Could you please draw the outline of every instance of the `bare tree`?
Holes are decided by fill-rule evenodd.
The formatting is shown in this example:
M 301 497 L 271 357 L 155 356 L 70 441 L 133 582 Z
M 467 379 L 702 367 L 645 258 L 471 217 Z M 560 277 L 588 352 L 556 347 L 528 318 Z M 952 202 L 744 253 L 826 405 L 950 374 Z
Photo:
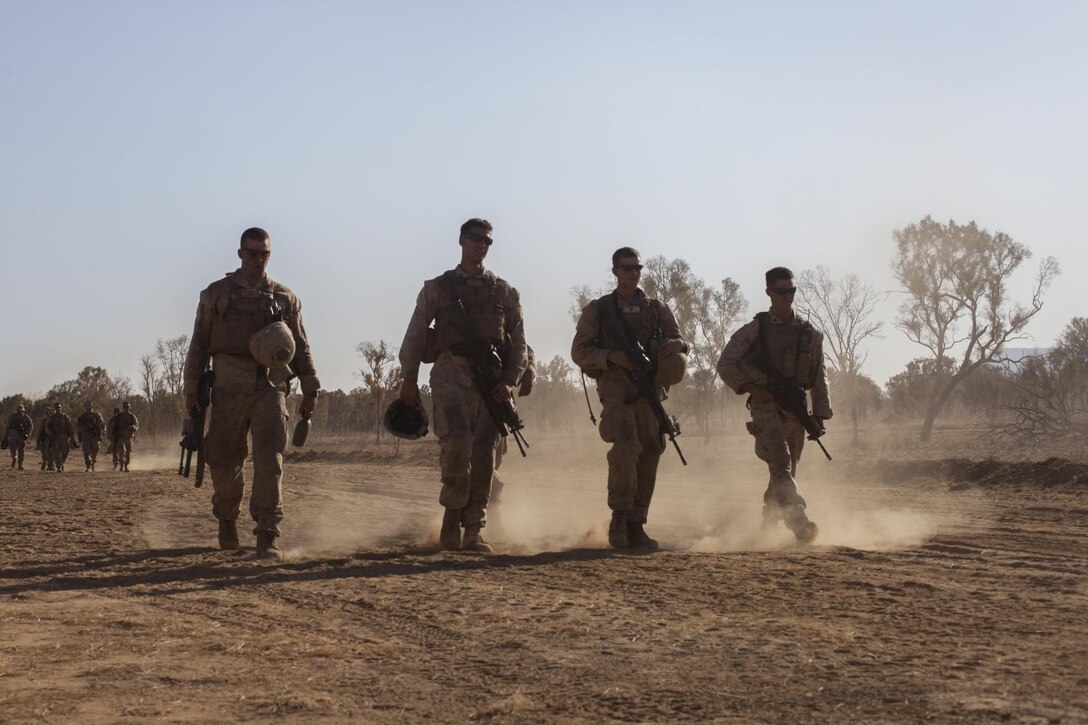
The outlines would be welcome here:
M 1041 263 L 1033 288 L 1030 305 L 1015 304 L 1010 300 L 1007 285 L 1012 274 L 1032 252 L 1002 232 L 992 234 L 972 222 L 959 226 L 952 220 L 945 226 L 927 216 L 918 223 L 894 232 L 897 248 L 891 265 L 894 274 L 906 290 L 907 298 L 901 306 L 897 325 L 910 340 L 926 348 L 935 361 L 952 355 L 957 361 L 950 374 L 940 376 L 928 399 L 920 437 L 924 442 L 930 439 L 935 419 L 958 385 L 982 365 L 999 361 L 1004 347 L 1011 341 L 1025 339 L 1024 329 L 1033 316 L 1043 307 L 1042 295 L 1059 271 L 1058 262 L 1050 256 Z
M 380 421 L 389 392 L 394 388 L 400 376 L 400 366 L 395 364 L 396 348 L 383 340 L 376 344 L 368 341 L 361 342 L 355 348 L 363 359 L 365 367 L 360 371 L 359 376 L 362 380 L 375 405 L 376 442 L 380 441 L 382 426 Z
M 867 355 L 861 352 L 861 346 L 868 338 L 877 337 L 884 323 L 873 319 L 876 305 L 887 296 L 864 283 L 854 274 L 848 274 L 837 280 L 833 279 L 828 267 L 818 266 L 813 270 L 804 270 L 797 280 L 798 295 L 797 306 L 800 312 L 812 321 L 825 335 L 825 354 L 837 376 L 836 395 L 845 405 L 850 414 L 854 443 L 859 441 L 859 414 L 863 407 L 862 392 L 865 388 L 860 374 Z
M 148 409 L 148 420 L 145 426 L 150 429 L 153 445 L 157 445 L 157 432 L 159 420 L 159 404 L 162 390 L 161 385 L 161 377 L 156 356 L 149 353 L 142 356 L 139 377 L 140 388 L 145 398 Z
M 160 379 L 167 392 L 174 396 L 180 395 L 183 389 L 185 361 L 189 345 L 189 338 L 186 334 L 170 339 L 157 341 L 155 355 L 157 359 L 160 371 Z

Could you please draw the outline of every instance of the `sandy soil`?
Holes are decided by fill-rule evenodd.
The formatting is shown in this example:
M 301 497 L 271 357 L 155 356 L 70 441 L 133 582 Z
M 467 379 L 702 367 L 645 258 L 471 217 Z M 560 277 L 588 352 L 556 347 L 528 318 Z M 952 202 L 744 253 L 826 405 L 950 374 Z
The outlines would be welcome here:
M 285 564 L 270 564 L 217 551 L 206 489 L 176 477 L 173 459 L 138 460 L 133 473 L 0 473 L 0 722 L 450 721 L 531 722 L 1088 721 L 1088 480 L 1066 475 L 1057 485 L 1028 465 L 971 476 L 971 466 L 805 458 L 802 481 L 821 534 L 816 546 L 798 550 L 785 530 L 762 531 L 758 521 L 764 476 L 743 437 L 714 443 L 688 442 L 689 468 L 667 453 L 649 528 L 666 550 L 647 554 L 613 552 L 605 547 L 604 444 L 575 448 L 568 439 L 536 442 L 527 460 L 509 458 L 501 471 L 508 489 L 486 532 L 498 549 L 494 555 L 440 552 L 435 545 L 440 512 L 430 447 L 407 449 L 401 457 L 324 453 L 286 466 Z

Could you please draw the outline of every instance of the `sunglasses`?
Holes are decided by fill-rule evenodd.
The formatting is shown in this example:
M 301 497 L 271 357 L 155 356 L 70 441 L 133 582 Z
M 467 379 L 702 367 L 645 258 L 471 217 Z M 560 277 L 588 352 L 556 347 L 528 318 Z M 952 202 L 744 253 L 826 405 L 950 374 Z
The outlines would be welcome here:
M 770 291 L 776 294 L 784 296 L 789 295 L 794 295 L 798 289 L 795 287 L 790 287 L 788 288 L 770 288 Z
M 248 257 L 252 259 L 266 259 L 270 254 L 270 250 L 262 250 L 243 248 L 240 250 Z
M 625 272 L 641 271 L 643 269 L 643 265 L 639 264 L 621 264 L 616 266 L 621 270 Z
M 467 232 L 465 236 L 470 240 L 477 243 L 481 243 L 490 246 L 492 245 L 494 240 L 489 236 L 485 234 L 477 232 Z

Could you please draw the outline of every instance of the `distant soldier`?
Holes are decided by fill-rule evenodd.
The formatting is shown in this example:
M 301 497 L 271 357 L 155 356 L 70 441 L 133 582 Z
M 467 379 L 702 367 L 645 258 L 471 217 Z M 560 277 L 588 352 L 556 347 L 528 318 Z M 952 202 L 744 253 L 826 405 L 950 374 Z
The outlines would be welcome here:
M 615 548 L 656 548 L 658 543 L 643 530 L 656 484 L 657 470 L 665 442 L 662 426 L 649 402 L 641 395 L 627 372 L 634 366 L 616 329 L 624 331 L 629 340 L 642 346 L 654 370 L 654 385 L 659 400 L 665 399 L 668 387 L 679 382 L 686 368 L 688 348 L 672 312 L 664 302 L 647 296 L 639 286 L 642 267 L 639 251 L 624 246 L 612 254 L 612 272 L 618 284 L 614 291 L 586 305 L 579 318 L 572 346 L 572 360 L 590 377 L 595 378 L 602 409 L 598 433 L 604 441 L 612 444 L 608 453 L 607 503 L 612 512 L 608 533 L 609 544 Z M 606 315 L 617 320 L 617 325 L 606 325 Z
M 497 472 L 501 466 L 508 447 L 507 437 L 500 437 L 495 446 L 495 462 L 489 501 L 491 507 L 497 507 L 501 502 L 504 485 Z M 528 366 L 518 382 L 518 397 L 525 397 L 531 394 L 536 374 L 536 360 L 534 350 L 527 345 Z
M 47 410 L 44 418 L 38 430 L 38 435 L 36 441 L 36 450 L 40 451 L 41 459 L 40 470 L 54 470 L 54 462 L 49 429 L 49 424 L 51 413 Z
M 33 428 L 33 421 L 25 412 L 24 404 L 19 404 L 15 413 L 10 416 L 4 436 L 11 453 L 13 469 L 24 470 L 24 459 L 26 443 L 30 438 Z
M 256 227 L 243 231 L 237 253 L 242 267 L 209 285 L 201 292 L 191 341 L 185 364 L 185 396 L 187 413 L 198 409 L 201 381 L 211 360 L 214 373 L 209 426 L 205 440 L 206 458 L 213 484 L 212 511 L 219 523 L 219 547 L 224 550 L 238 550 L 239 544 L 236 521 L 244 494 L 243 468 L 247 453 L 247 439 L 252 439 L 253 479 L 248 510 L 255 524 L 256 557 L 281 561 L 284 553 L 275 540 L 281 535 L 282 505 L 282 463 L 288 437 L 286 397 L 291 377 L 298 377 L 303 396 L 298 413 L 308 417 L 315 408 L 320 385 L 303 322 L 300 299 L 287 287 L 271 279 L 265 272 L 272 252 L 268 232 Z
M 765 273 L 766 292 L 771 302 L 769 311 L 762 312 L 732 335 L 720 356 L 717 371 L 726 384 L 738 394 L 747 394 L 752 418 L 747 430 L 755 437 L 755 455 L 767 463 L 770 475 L 768 486 L 764 495 L 764 525 L 776 525 L 780 518 L 803 545 L 816 539 L 818 528 L 807 516 L 805 500 L 799 492 L 795 478 L 807 432 L 796 416 L 782 409 L 766 386 L 771 376 L 764 367 L 772 364 L 782 379 L 808 392 L 812 402 L 812 415 L 819 423 L 832 417 L 822 344 L 825 336 L 793 310 L 795 288 L 793 272 L 783 267 L 775 267 Z
M 119 433 L 119 417 L 121 412 L 120 408 L 114 407 L 113 413 L 106 426 L 108 443 L 106 452 L 112 454 L 112 458 L 113 470 L 117 470 L 119 463 L 119 449 L 118 445 Z
M 58 472 L 63 472 L 64 464 L 70 450 L 76 446 L 75 439 L 75 429 L 69 416 L 62 411 L 60 402 L 54 404 L 52 413 L 49 417 L 47 422 L 50 457 Z
M 440 536 L 441 547 L 451 550 L 491 551 L 491 547 L 482 537 L 494 468 L 494 446 L 500 434 L 488 411 L 483 396 L 488 395 L 497 401 L 506 402 L 528 364 L 521 305 L 517 289 L 482 266 L 492 242 L 492 224 L 479 218 L 467 220 L 460 228 L 461 261 L 456 268 L 425 282 L 418 298 L 400 350 L 402 378 L 399 400 L 410 406 L 418 406 L 419 392 L 417 379 L 421 361 L 434 362 L 430 375 L 433 406 L 434 430 L 439 439 L 442 488 L 439 501 L 445 510 Z M 470 358 L 473 353 L 473 340 L 494 357 L 498 382 L 492 390 L 480 391 L 475 384 Z M 428 330 L 434 321 L 433 333 Z
M 128 472 L 131 456 L 132 448 L 139 426 L 138 418 L 131 412 L 129 402 L 125 401 L 122 405 L 123 410 L 117 417 L 117 429 L 118 437 L 115 446 L 118 450 L 118 455 L 121 472 Z
M 76 424 L 77 430 L 77 440 L 82 446 L 86 471 L 94 471 L 98 453 L 100 449 L 100 445 L 103 440 L 105 425 L 102 415 L 95 411 L 93 401 L 87 400 L 84 405 L 86 411 L 78 417 Z

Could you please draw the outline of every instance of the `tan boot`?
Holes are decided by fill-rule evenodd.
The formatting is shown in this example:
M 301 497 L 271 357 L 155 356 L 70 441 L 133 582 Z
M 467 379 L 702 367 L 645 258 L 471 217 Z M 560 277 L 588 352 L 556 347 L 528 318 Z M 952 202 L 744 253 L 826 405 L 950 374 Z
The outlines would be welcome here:
M 784 517 L 787 528 L 794 534 L 799 544 L 803 545 L 807 545 L 813 542 L 816 538 L 818 534 L 818 528 L 815 523 L 808 519 L 805 510 L 802 506 L 797 505 L 793 507 L 786 512 Z
M 464 538 L 461 549 L 480 552 L 492 552 L 493 550 L 490 544 L 482 538 L 481 529 L 481 525 L 474 525 L 465 527 Z
M 608 534 L 608 540 L 610 545 L 614 548 L 628 548 L 627 511 L 617 510 L 612 512 L 612 516 L 609 527 Z
M 658 549 L 658 542 L 647 535 L 644 529 L 644 523 L 640 522 L 627 522 L 627 536 L 628 546 L 632 548 Z
M 219 520 L 219 530 L 218 537 L 219 549 L 227 551 L 234 551 L 240 548 L 236 522 L 232 520 Z
M 257 534 L 256 550 L 254 554 L 255 558 L 276 561 L 284 561 L 284 554 L 276 542 L 276 537 L 269 533 L 262 532 Z
M 447 508 L 444 515 L 440 535 L 440 543 L 443 549 L 450 550 L 460 550 L 462 546 L 462 535 L 460 523 L 460 510 Z

